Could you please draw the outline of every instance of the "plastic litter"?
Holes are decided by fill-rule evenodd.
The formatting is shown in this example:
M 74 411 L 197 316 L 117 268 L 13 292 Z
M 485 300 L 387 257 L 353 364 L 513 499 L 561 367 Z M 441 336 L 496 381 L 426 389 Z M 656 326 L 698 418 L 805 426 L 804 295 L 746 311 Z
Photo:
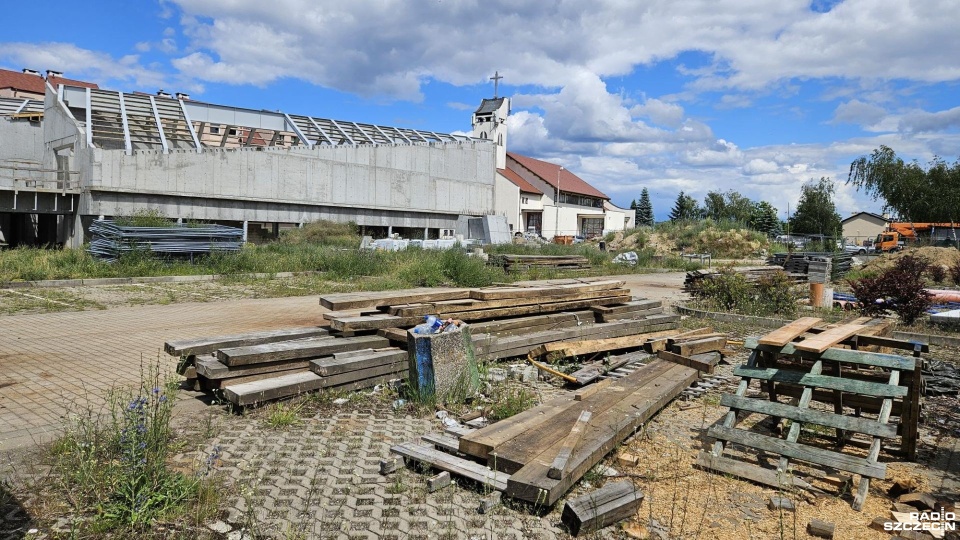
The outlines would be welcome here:
M 612 262 L 622 264 L 637 265 L 639 259 L 637 254 L 633 250 L 628 252 L 620 253 L 612 259 Z
M 398 409 L 406 405 L 407 401 L 403 399 L 397 399 L 392 404 L 394 409 Z

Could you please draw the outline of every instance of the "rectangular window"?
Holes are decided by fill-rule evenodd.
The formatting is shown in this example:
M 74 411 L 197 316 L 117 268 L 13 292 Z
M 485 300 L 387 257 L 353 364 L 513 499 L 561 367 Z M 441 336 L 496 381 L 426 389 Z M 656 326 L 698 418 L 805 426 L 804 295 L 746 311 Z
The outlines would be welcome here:
M 529 204 L 529 198 L 527 197 L 521 197 L 521 203 L 524 204 Z
M 234 128 L 230 128 L 228 131 L 228 135 L 232 136 L 236 136 L 237 134 L 237 129 Z
M 220 134 L 220 126 L 210 126 L 210 133 L 213 134 Z

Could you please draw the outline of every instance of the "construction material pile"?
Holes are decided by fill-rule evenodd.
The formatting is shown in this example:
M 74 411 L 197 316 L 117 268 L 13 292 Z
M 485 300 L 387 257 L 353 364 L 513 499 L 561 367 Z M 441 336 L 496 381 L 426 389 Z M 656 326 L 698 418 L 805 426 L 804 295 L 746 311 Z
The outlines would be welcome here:
M 488 264 L 502 267 L 506 272 L 526 270 L 532 268 L 550 268 L 564 270 L 586 269 L 591 267 L 588 258 L 578 255 L 562 255 L 558 256 L 536 255 L 514 255 L 506 254 L 491 256 L 488 260 Z
M 811 261 L 815 262 L 813 274 L 822 274 L 824 267 L 822 263 L 828 262 L 827 270 L 829 270 L 830 280 L 837 281 L 850 270 L 852 263 L 852 254 L 841 252 L 795 252 L 791 253 L 776 253 L 768 258 L 768 264 L 782 267 L 788 274 L 809 274 Z
M 664 314 L 661 302 L 632 298 L 622 281 L 599 278 L 525 282 L 506 287 L 466 288 L 425 288 L 394 291 L 345 293 L 321 296 L 320 303 L 333 311 L 322 314 L 328 325 L 323 326 L 168 342 L 166 352 L 181 359 L 179 372 L 205 391 L 221 391 L 225 398 L 238 405 L 249 405 L 325 388 L 358 389 L 408 377 L 407 351 L 420 333 L 408 332 L 415 327 L 422 331 L 436 326 L 457 329 L 469 322 L 471 345 L 478 361 L 494 361 L 507 358 L 524 357 L 539 346 L 565 340 L 579 343 L 575 354 L 588 361 L 590 357 L 641 346 L 653 334 L 677 329 L 680 316 Z
M 224 252 L 239 251 L 243 245 L 243 229 L 219 225 L 172 225 L 168 227 L 143 227 L 118 224 L 110 220 L 95 220 L 90 227 L 93 239 L 88 250 L 93 256 L 110 261 L 116 260 L 123 254 L 136 251 L 147 252 L 169 256 L 190 256 L 215 252 Z

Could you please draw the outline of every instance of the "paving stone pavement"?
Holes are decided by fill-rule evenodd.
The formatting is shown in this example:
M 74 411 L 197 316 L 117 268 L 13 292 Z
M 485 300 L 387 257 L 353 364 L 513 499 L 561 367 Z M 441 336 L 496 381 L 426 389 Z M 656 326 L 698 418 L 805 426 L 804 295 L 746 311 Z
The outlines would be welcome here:
M 272 299 L 256 299 L 211 303 L 189 303 L 159 306 L 122 307 L 106 310 L 7 316 L 0 318 L 0 451 L 31 445 L 49 440 L 61 425 L 63 415 L 72 407 L 101 406 L 110 388 L 137 386 L 141 379 L 142 369 L 160 358 L 162 369 L 173 370 L 176 362 L 162 352 L 163 343 L 168 340 L 321 324 L 321 314 L 317 296 Z
M 483 496 L 482 488 L 468 482 L 428 493 L 426 483 L 430 475 L 409 467 L 387 476 L 379 475 L 379 460 L 388 456 L 390 446 L 440 428 L 436 420 L 399 416 L 380 410 L 367 412 L 355 411 L 314 417 L 295 427 L 272 429 L 257 421 L 239 422 L 223 430 L 211 443 L 207 451 L 220 454 L 217 472 L 230 478 L 240 494 L 229 501 L 226 520 L 233 529 L 280 537 L 301 536 L 312 538 L 411 538 L 543 539 L 570 538 L 559 525 L 560 507 L 543 517 L 521 510 L 498 507 L 491 514 L 481 515 L 476 511 Z

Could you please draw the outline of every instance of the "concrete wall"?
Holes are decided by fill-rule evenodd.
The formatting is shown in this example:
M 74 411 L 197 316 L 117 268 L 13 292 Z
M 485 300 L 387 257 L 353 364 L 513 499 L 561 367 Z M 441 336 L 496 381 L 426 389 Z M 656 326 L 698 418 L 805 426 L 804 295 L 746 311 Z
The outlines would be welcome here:
M 524 230 L 520 218 L 520 188 L 497 172 L 496 176 L 494 189 L 495 197 L 494 205 L 497 213 L 506 217 L 509 228 L 514 232 Z
M 9 165 L 6 160 L 22 160 L 31 161 L 39 164 L 43 161 L 44 147 L 44 132 L 41 124 L 30 122 L 24 119 L 20 120 L 15 120 L 7 118 L 0 118 L 0 165 Z M 0 170 L 0 177 L 6 176 L 4 172 Z
M 463 214 L 482 215 L 494 212 L 495 147 L 488 143 L 304 148 L 204 150 L 203 154 L 187 150 L 177 150 L 167 154 L 157 151 L 139 151 L 127 156 L 123 151 L 95 149 L 79 152 L 76 157 L 86 195 L 81 207 L 81 213 L 111 215 L 122 213 L 131 204 L 159 204 L 165 212 L 177 208 L 174 217 L 291 222 L 287 219 L 275 219 L 277 212 L 289 215 L 303 213 L 303 207 L 311 205 L 351 209 L 363 217 L 362 209 L 375 210 L 378 215 L 407 213 L 442 214 L 448 217 Z M 180 205 L 152 199 L 172 197 L 184 198 Z M 413 220 L 408 226 L 442 226 Z M 289 206 L 286 210 L 278 209 L 278 205 Z

